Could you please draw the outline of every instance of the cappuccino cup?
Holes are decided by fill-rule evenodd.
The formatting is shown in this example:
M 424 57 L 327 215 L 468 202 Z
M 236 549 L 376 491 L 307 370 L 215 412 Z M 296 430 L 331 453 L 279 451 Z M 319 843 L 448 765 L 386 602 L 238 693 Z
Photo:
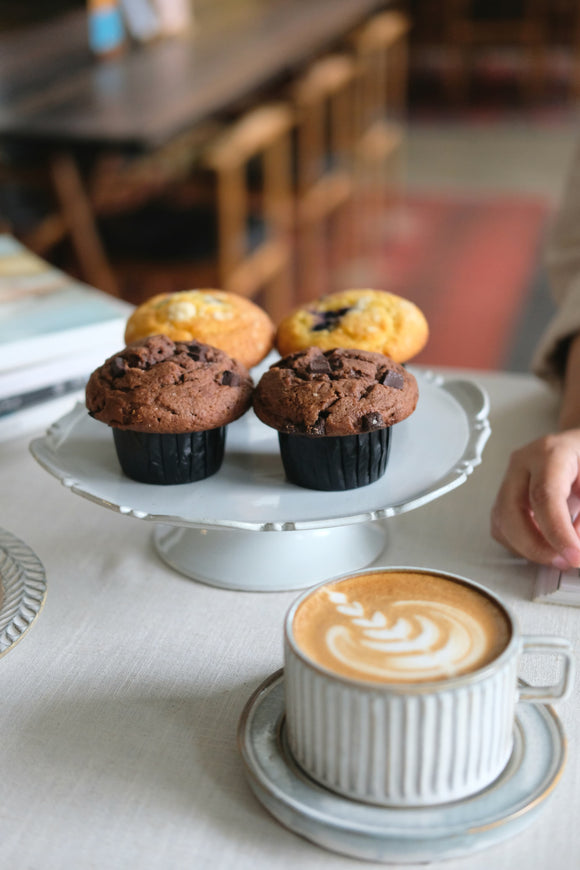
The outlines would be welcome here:
M 493 592 L 461 576 L 418 568 L 373 568 L 326 582 L 303 593 L 289 610 L 285 623 L 284 655 L 286 732 L 289 749 L 298 766 L 316 782 L 353 800 L 379 805 L 409 807 L 444 803 L 471 796 L 493 782 L 505 768 L 511 756 L 517 702 L 548 703 L 566 697 L 572 686 L 574 659 L 569 641 L 552 636 L 521 636 L 513 615 Z M 523 654 L 549 655 L 561 658 L 560 681 L 551 686 L 531 687 L 518 681 L 518 667 Z

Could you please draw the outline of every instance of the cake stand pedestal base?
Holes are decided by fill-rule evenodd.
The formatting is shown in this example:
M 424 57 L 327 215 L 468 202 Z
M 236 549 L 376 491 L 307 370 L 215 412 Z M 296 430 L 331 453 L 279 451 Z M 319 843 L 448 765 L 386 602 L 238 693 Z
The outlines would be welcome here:
M 191 528 L 167 525 L 156 525 L 153 537 L 155 548 L 162 559 L 173 568 L 190 578 L 213 586 L 240 591 L 286 591 L 306 588 L 333 577 L 365 568 L 379 555 L 386 543 L 386 527 L 382 522 L 370 522 L 321 529 L 278 532 L 272 531 L 257 532 L 253 530 Z

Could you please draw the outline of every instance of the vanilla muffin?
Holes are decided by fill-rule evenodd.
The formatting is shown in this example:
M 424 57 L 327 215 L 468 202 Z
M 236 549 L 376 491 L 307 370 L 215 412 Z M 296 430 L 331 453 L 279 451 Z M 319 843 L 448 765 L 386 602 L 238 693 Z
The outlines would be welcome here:
M 128 477 L 144 483 L 163 484 L 187 483 L 205 478 L 218 471 L 223 459 L 227 425 L 245 413 L 251 405 L 253 383 L 245 367 L 220 350 L 197 341 L 175 342 L 163 335 L 156 335 L 131 344 L 109 358 L 90 376 L 86 389 L 86 405 L 90 415 L 111 427 L 121 468 Z
M 253 400 L 254 411 L 261 421 L 278 431 L 281 456 L 287 479 L 297 485 L 320 490 L 346 490 L 369 484 L 378 479 L 386 470 L 392 427 L 414 411 L 418 400 L 418 387 L 415 377 L 405 368 L 382 354 L 353 349 L 335 349 L 327 351 L 312 347 L 290 355 L 275 363 L 263 374 L 255 389 Z
M 239 295 L 224 291 L 211 289 L 194 289 L 185 291 L 155 295 L 136 308 L 129 318 L 125 329 L 125 342 L 129 344 L 151 335 L 163 334 L 175 341 L 189 341 L 194 339 L 221 349 L 248 368 L 255 366 L 269 353 L 273 346 L 275 327 L 266 312 L 253 302 Z
M 354 348 L 381 353 L 400 363 L 406 362 L 422 350 L 427 341 L 429 332 L 427 321 L 420 309 L 410 301 L 387 291 L 368 289 L 351 289 L 324 296 L 295 310 L 279 323 L 275 341 L 276 348 L 282 356 L 314 345 L 326 350 L 338 347 L 345 348 Z

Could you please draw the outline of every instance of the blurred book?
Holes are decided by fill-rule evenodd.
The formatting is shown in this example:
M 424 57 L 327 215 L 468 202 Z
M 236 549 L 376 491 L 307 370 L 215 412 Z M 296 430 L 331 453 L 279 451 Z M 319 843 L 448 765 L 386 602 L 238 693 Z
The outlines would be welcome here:
M 76 353 L 81 354 L 96 348 L 113 352 L 124 344 L 124 328 L 132 306 L 72 278 L 30 252 L 12 237 L 0 234 L 0 373 Z
M 533 599 L 534 601 L 544 603 L 580 606 L 580 569 L 574 568 L 564 571 L 554 568 L 542 566 L 538 569 Z
M 26 418 L 33 419 L 31 409 L 82 390 L 91 372 L 109 356 L 124 346 L 124 331 L 127 319 L 134 307 L 69 276 L 29 251 L 10 235 L 0 233 L 0 416 L 4 429 L 15 423 L 16 415 L 27 411 Z

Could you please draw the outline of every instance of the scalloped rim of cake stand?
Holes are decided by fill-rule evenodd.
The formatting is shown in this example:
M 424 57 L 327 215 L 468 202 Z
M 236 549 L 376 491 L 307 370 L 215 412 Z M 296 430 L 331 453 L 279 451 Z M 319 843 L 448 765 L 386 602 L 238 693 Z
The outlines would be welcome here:
M 375 522 L 418 508 L 461 485 L 481 462 L 483 449 L 490 435 L 488 396 L 480 386 L 470 380 L 448 379 L 427 370 L 416 372 L 422 401 L 412 416 L 399 424 L 385 476 L 368 487 L 336 493 L 302 490 L 284 481 L 275 433 L 249 413 L 229 427 L 225 461 L 219 473 L 206 480 L 177 487 L 157 487 L 137 483 L 122 476 L 108 428 L 90 418 L 82 404 L 54 423 L 43 437 L 32 441 L 29 448 L 36 461 L 74 493 L 118 513 L 158 524 L 154 532 L 154 543 L 159 556 L 170 566 L 189 577 L 215 586 L 252 591 L 302 589 L 333 575 L 366 567 L 381 553 L 387 540 L 387 523 Z M 256 536 L 254 532 L 293 532 L 289 535 Z

